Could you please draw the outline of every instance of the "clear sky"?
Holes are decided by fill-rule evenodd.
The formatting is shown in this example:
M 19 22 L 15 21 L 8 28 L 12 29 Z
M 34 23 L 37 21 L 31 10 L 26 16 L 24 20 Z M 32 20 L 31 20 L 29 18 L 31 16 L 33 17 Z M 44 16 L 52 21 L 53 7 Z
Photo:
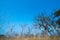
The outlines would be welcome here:
M 60 0 L 0 0 L 0 20 L 1 18 L 3 22 L 4 21 L 9 22 L 7 21 L 12 22 L 22 22 L 29 23 L 33 20 L 32 19 L 34 16 L 35 15 L 39 13 L 44 11 L 44 10 L 49 13 L 52 11 L 56 10 L 56 9 L 60 8 Z
M 31 23 L 34 16 L 39 13 L 45 11 L 49 14 L 50 13 L 54 11 L 55 10 L 60 8 L 60 0 L 0 0 L 0 24 L 3 24 L 4 22 L 7 23 L 17 23 L 15 22 L 20 23 Z

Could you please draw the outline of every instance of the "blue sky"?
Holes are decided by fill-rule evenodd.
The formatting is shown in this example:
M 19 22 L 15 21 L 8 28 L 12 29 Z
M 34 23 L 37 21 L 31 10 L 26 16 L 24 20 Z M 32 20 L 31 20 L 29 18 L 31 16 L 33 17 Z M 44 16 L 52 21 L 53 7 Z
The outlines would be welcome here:
M 60 0 L 0 0 L 0 16 L 2 19 L 2 21 L 11 22 L 21 22 L 30 23 L 35 15 L 39 13 L 44 11 L 48 12 L 48 14 L 53 11 L 60 8 L 60 4 L 59 6 L 60 2 Z
M 33 19 L 35 15 L 40 14 L 38 13 L 46 11 L 47 15 L 60 8 L 60 0 L 0 0 L 0 25 L 4 23 L 8 24 L 9 23 L 28 23 L 28 24 L 32 23 L 32 19 Z

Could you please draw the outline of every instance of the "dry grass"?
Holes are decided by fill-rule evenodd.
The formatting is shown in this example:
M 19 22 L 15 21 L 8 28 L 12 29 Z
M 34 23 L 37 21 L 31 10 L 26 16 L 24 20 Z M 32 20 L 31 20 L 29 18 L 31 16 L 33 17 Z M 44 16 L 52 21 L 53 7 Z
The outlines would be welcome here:
M 13 37 L 9 38 L 0 38 L 0 40 L 60 40 L 60 37 L 54 37 L 56 36 L 52 37 L 47 37 L 49 36 L 41 37 L 23 37 L 25 38 L 20 37 L 16 36 L 18 37 L 15 37 L 11 38 Z

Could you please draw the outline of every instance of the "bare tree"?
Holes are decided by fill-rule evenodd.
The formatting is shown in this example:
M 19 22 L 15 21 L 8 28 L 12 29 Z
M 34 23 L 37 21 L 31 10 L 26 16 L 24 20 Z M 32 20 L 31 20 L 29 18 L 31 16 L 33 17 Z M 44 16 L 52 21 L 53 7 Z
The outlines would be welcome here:
M 25 35 L 24 31 L 26 26 L 28 25 L 26 24 L 22 24 L 21 27 L 22 29 L 21 33 L 21 37 L 24 37 Z
M 9 37 L 10 37 L 14 36 L 12 35 L 15 34 L 15 30 L 14 32 L 13 30 L 15 26 L 13 23 L 12 26 L 11 24 L 8 28 L 8 30 L 5 34 Z
M 56 21 L 56 22 L 59 26 L 58 25 L 57 29 L 59 32 L 59 36 L 60 34 L 60 9 L 54 12 L 54 19 L 57 18 L 58 18 Z
M 43 15 L 37 15 L 34 19 L 34 23 L 35 21 L 34 25 L 35 27 L 41 30 L 42 27 L 44 27 L 45 32 L 42 30 L 42 35 L 45 33 L 47 33 L 48 35 L 48 33 L 53 36 L 54 35 L 56 35 L 54 31 L 54 29 L 57 33 L 56 26 L 57 26 L 55 21 L 50 17 L 46 15 L 42 14 Z M 55 24 L 52 24 L 53 23 Z

